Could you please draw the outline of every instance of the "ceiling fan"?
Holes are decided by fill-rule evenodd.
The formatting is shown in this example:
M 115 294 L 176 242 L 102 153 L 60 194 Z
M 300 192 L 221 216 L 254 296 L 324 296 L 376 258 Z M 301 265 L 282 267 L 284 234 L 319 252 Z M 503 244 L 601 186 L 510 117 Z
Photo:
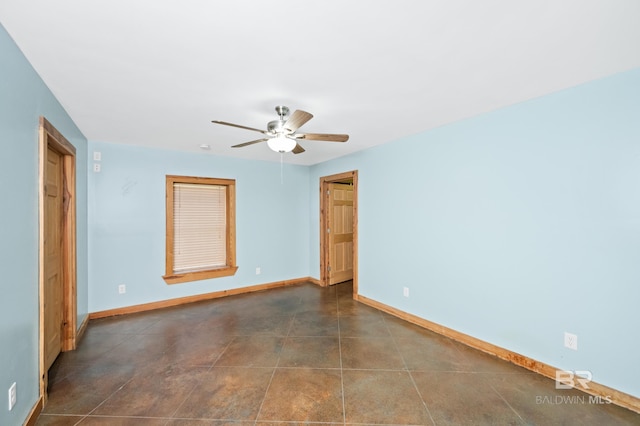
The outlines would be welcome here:
M 279 153 L 292 152 L 297 155 L 306 151 L 298 142 L 302 140 L 324 141 L 335 142 L 346 142 L 350 137 L 345 134 L 296 133 L 297 130 L 311 119 L 313 115 L 307 112 L 300 110 L 296 110 L 289 116 L 289 108 L 285 106 L 276 106 L 275 109 L 279 117 L 277 120 L 271 121 L 267 124 L 267 130 L 263 130 L 213 119 L 212 123 L 235 127 L 258 132 L 264 134 L 263 138 L 258 139 L 232 146 L 232 148 L 239 148 L 266 141 L 270 149 Z

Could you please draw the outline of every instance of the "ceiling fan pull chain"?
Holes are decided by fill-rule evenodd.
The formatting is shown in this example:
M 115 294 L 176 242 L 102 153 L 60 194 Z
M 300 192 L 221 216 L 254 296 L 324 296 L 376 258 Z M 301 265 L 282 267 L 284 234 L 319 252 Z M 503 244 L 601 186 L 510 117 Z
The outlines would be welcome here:
M 281 186 L 283 183 L 283 157 L 284 153 L 282 152 L 280 152 L 280 168 Z

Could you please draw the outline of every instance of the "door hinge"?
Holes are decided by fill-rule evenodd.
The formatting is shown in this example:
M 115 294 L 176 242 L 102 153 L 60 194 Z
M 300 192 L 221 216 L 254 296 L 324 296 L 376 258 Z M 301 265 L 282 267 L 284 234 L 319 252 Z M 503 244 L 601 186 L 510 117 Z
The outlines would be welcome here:
M 330 233 L 330 228 L 327 228 L 327 233 Z
M 327 271 L 331 272 L 329 271 L 331 271 L 331 266 L 329 265 L 327 265 Z

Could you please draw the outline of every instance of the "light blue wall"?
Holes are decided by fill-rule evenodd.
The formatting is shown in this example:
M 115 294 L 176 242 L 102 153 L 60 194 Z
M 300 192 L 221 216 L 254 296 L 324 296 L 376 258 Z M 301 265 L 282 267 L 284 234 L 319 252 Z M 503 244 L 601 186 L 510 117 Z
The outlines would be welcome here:
M 309 191 L 316 195 L 319 176 L 359 169 L 359 291 L 364 296 L 565 370 L 591 370 L 594 380 L 640 398 L 640 340 L 637 335 L 640 322 L 640 69 L 624 73 L 440 128 L 312 167 Z M 312 276 L 318 277 L 318 213 L 317 200 L 311 198 L 310 267 Z M 579 351 L 563 348 L 563 332 L 578 334 Z M 403 286 L 410 287 L 410 298 L 402 297 Z
M 309 219 L 308 168 L 284 164 L 282 184 L 280 163 L 241 160 L 202 153 L 188 153 L 106 143 L 90 142 L 90 151 L 101 151 L 101 173 L 89 173 L 89 223 L 90 280 L 89 309 L 94 312 L 145 303 L 295 278 L 308 277 L 309 235 Z M 236 239 L 238 271 L 235 276 L 179 284 L 167 285 L 162 278 L 165 271 L 165 176 L 170 174 L 236 179 Z M 118 294 L 118 284 L 126 284 L 126 294 Z M 256 267 L 261 267 L 261 275 L 255 275 Z
M 38 256 L 38 125 L 40 115 L 44 116 L 77 148 L 77 185 L 78 315 L 80 323 L 88 314 L 87 295 L 87 229 L 86 140 L 60 105 L 35 72 L 2 26 L 0 25 L 0 141 L 2 160 L 0 171 L 0 185 L 2 189 L 2 207 L 0 211 L 0 255 L 2 270 L 0 306 L 0 392 L 1 398 L 0 425 L 19 425 L 23 422 L 38 399 L 39 392 L 38 329 L 39 325 Z M 7 411 L 7 391 L 13 382 L 17 383 L 17 404 L 11 412 Z
M 4 204 L 0 212 L 0 253 L 4 274 L 0 285 L 6 297 L 0 298 L 0 393 L 18 381 L 18 404 L 11 413 L 0 409 L 0 424 L 21 424 L 38 397 L 37 125 L 40 114 L 45 116 L 77 147 L 78 271 L 78 313 L 80 322 L 90 312 L 305 276 L 319 277 L 318 181 L 321 176 L 352 170 L 359 170 L 359 286 L 362 295 L 560 368 L 592 371 L 596 381 L 640 398 L 640 343 L 637 337 L 640 269 L 637 265 L 640 249 L 640 70 L 635 70 L 490 113 L 312 167 L 284 165 L 284 184 L 280 184 L 280 163 L 246 161 L 210 155 L 167 151 L 97 142 L 88 143 L 0 25 L 0 143 L 6 160 L 0 170 Z M 164 284 L 164 175 L 181 174 L 237 179 L 237 257 L 240 268 L 234 277 L 171 285 Z M 578 352 L 561 347 L 564 330 L 579 335 Z M 86 172 L 94 151 L 102 152 L 101 173 Z M 127 294 L 118 295 L 117 285 L 127 284 Z M 403 286 L 411 288 L 411 298 L 402 297 Z M 262 267 L 262 275 L 255 275 L 255 267 Z

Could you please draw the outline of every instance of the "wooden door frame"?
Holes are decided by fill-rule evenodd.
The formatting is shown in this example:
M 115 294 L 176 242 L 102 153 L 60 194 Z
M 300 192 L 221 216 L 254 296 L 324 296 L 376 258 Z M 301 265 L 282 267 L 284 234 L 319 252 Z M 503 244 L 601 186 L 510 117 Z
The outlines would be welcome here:
M 352 171 L 326 176 L 320 178 L 320 286 L 328 286 L 329 280 L 329 275 L 327 269 L 329 262 L 329 249 L 328 236 L 326 231 L 329 215 L 326 195 L 330 183 L 353 183 L 353 297 L 357 300 L 358 290 L 358 170 Z
M 63 301 L 63 326 L 61 348 L 62 352 L 76 349 L 77 325 L 77 299 L 76 224 L 76 149 L 45 117 L 40 117 L 39 124 L 39 317 L 39 352 L 40 374 L 40 397 L 46 399 L 47 375 L 44 348 L 45 344 L 44 327 L 44 270 L 45 200 L 44 181 L 47 151 L 49 147 L 63 155 L 63 190 L 66 194 L 68 205 L 66 212 L 63 216 L 62 249 Z

